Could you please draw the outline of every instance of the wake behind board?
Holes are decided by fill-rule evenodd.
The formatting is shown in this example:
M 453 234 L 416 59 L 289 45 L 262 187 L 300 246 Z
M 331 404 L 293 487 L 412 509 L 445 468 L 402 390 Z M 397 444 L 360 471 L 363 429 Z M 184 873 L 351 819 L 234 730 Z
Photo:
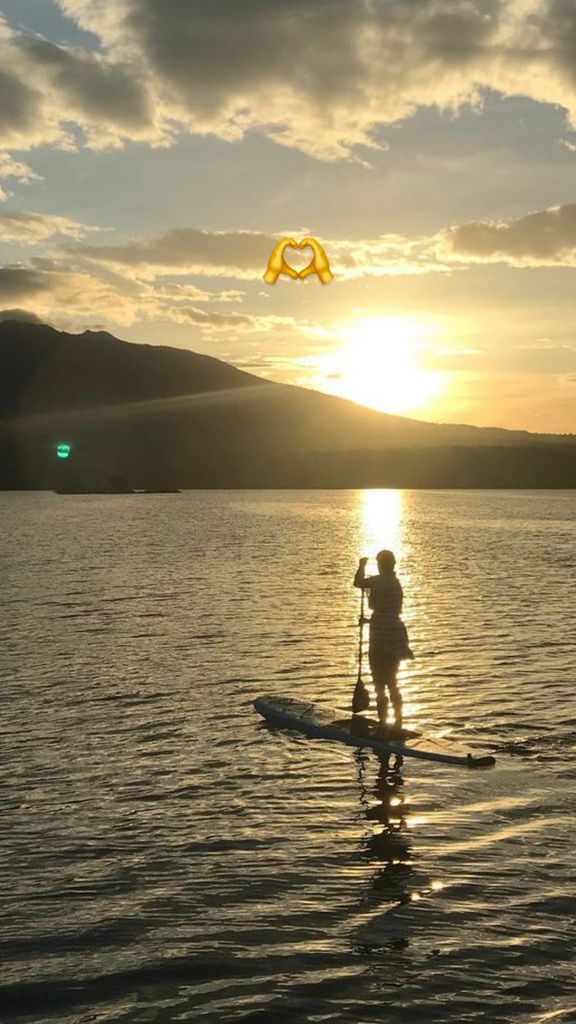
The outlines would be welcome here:
M 363 747 L 385 755 L 395 754 L 468 767 L 488 767 L 496 764 L 492 755 L 478 755 L 454 743 L 448 738 L 425 736 L 417 732 L 404 730 L 399 734 L 383 735 L 378 721 L 360 714 L 353 715 L 317 704 L 303 702 L 291 698 L 268 695 L 256 699 L 253 703 L 256 710 L 272 725 L 295 730 L 313 738 L 332 739 L 350 746 Z

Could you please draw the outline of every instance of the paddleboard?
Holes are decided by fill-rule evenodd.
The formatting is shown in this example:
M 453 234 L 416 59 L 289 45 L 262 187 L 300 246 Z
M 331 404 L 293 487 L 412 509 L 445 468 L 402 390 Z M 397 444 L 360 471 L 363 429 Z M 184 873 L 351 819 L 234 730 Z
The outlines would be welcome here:
M 363 713 L 354 715 L 318 704 L 302 702 L 292 698 L 267 695 L 258 698 L 253 702 L 254 708 L 270 724 L 300 732 L 312 738 L 335 740 L 350 746 L 366 748 L 385 755 L 395 754 L 404 757 L 412 757 L 472 768 L 494 766 L 495 758 L 490 755 L 479 755 L 455 743 L 449 737 L 426 736 L 418 732 L 408 730 L 383 732 L 377 719 L 371 718 Z

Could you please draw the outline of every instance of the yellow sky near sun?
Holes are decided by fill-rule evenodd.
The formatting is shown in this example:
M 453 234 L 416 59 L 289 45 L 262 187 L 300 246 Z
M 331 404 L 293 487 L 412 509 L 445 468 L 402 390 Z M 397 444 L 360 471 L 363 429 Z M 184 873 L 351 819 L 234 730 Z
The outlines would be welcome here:
M 384 412 L 399 414 L 406 414 L 432 410 L 441 411 L 443 394 L 447 388 L 448 375 L 442 371 L 425 367 L 423 355 L 430 346 L 442 343 L 443 331 L 438 324 L 424 317 L 408 315 L 355 316 L 330 327 L 332 346 L 328 351 L 302 356 L 295 361 L 307 371 L 309 385 Z M 318 338 L 325 332 L 323 328 L 315 333 Z

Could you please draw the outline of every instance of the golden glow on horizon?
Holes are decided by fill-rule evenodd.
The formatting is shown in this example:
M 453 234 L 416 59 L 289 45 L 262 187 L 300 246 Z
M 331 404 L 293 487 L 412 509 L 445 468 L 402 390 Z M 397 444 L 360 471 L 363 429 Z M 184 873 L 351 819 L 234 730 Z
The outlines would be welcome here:
M 423 318 L 403 314 L 357 318 L 336 326 L 335 333 L 341 344 L 327 354 L 301 360 L 316 368 L 315 387 L 380 411 L 396 414 L 405 414 L 427 406 L 441 395 L 445 385 L 446 374 L 423 367 L 419 361 L 419 352 L 426 347 L 426 341 L 437 335 L 438 329 Z

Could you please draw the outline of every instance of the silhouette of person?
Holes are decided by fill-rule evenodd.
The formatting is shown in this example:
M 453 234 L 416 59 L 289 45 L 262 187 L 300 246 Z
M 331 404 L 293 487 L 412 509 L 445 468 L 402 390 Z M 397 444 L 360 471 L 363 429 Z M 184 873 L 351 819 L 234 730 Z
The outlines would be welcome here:
M 376 556 L 379 575 L 365 578 L 366 557 L 361 558 L 354 579 L 354 586 L 368 591 L 368 601 L 372 614 L 369 621 L 369 662 L 374 686 L 376 690 L 378 715 L 382 727 L 386 727 L 389 697 L 394 710 L 396 729 L 402 730 L 402 696 L 398 685 L 397 674 L 400 662 L 415 657 L 410 648 L 406 628 L 400 616 L 403 600 L 403 590 L 395 571 L 395 557 L 392 551 L 382 550 Z

